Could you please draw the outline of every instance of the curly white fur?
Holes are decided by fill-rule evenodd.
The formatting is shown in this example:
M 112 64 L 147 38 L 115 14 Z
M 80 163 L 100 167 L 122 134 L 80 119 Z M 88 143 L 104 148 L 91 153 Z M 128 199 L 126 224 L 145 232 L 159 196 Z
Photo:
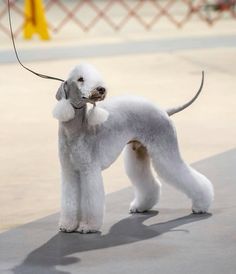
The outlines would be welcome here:
M 59 101 L 58 101 L 54 108 L 52 113 L 54 118 L 62 122 L 66 122 L 73 119 L 75 115 L 75 111 L 71 104 L 69 100 L 63 98 Z
M 82 233 L 98 231 L 101 227 L 103 220 L 105 198 L 101 172 L 112 164 L 125 147 L 125 169 L 134 186 L 135 197 L 130 206 L 130 213 L 141 212 L 151 209 L 159 200 L 161 184 L 154 177 L 151 170 L 151 162 L 161 181 L 169 183 L 187 195 L 192 201 L 192 210 L 197 213 L 205 213 L 209 208 L 213 199 L 213 188 L 210 181 L 183 161 L 179 151 L 176 133 L 172 122 L 166 112 L 142 98 L 123 96 L 97 103 L 97 105 L 109 113 L 109 116 L 96 126 L 96 118 L 89 118 L 86 105 L 80 109 L 75 109 L 74 118 L 67 122 L 59 121 L 59 148 L 62 182 L 62 198 L 60 224 L 60 230 L 67 232 L 77 230 Z M 69 88 L 69 99 L 72 104 L 78 102 L 84 95 L 89 96 L 91 91 L 103 83 L 98 73 L 93 73 L 95 69 L 87 65 L 85 67 L 79 66 L 71 73 L 67 81 Z M 57 100 L 62 100 L 63 92 L 60 87 L 57 94 Z M 84 78 L 84 86 L 76 81 L 82 74 Z
M 103 123 L 108 119 L 109 115 L 108 111 L 99 107 L 94 107 L 90 109 L 89 110 L 87 114 L 87 120 L 89 125 L 94 126 L 99 125 Z

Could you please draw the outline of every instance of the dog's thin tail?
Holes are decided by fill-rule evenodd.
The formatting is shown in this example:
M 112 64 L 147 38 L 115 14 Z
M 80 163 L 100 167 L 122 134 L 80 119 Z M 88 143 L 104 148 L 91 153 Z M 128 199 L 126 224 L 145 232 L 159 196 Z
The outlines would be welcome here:
M 182 111 L 194 103 L 195 101 L 199 96 L 202 90 L 204 82 L 204 71 L 202 71 L 202 77 L 201 84 L 199 88 L 199 89 L 193 98 L 189 101 L 183 105 L 179 106 L 180 107 L 172 108 L 167 110 L 168 115 L 171 116 L 177 113 Z

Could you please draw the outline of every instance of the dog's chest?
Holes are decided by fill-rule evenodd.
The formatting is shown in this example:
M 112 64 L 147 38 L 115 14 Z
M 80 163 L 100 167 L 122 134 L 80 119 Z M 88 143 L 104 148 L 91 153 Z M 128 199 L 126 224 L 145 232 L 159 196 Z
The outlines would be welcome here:
M 68 139 L 64 147 L 63 151 L 64 157 L 66 157 L 69 163 L 74 170 L 80 170 L 82 167 L 91 165 L 93 160 L 92 154 L 91 147 L 89 147 L 83 138 L 79 138 L 79 139 L 72 141 L 68 142 Z

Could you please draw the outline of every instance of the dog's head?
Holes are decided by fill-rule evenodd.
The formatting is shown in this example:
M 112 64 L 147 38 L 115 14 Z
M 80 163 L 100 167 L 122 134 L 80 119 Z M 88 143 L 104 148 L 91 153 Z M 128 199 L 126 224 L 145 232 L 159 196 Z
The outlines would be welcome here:
M 100 75 L 96 69 L 92 65 L 86 64 L 82 64 L 77 66 L 73 69 L 69 75 L 68 80 L 62 83 L 57 92 L 56 97 L 57 100 L 64 98 L 69 100 L 73 107 L 78 108 L 84 105 L 88 102 L 94 104 L 98 101 L 101 101 L 105 99 L 107 91 L 103 81 Z

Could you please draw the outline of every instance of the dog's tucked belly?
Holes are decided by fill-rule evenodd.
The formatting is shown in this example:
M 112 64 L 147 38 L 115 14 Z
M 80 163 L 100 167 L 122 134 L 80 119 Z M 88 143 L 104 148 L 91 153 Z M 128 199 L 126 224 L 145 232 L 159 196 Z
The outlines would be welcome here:
M 117 158 L 127 144 L 131 141 L 136 150 L 139 146 L 146 147 L 146 143 L 158 143 L 160 138 L 162 138 L 170 124 L 169 117 L 165 112 L 148 102 L 139 100 L 139 98 L 130 99 L 130 102 L 124 98 L 121 98 L 116 101 L 101 104 L 110 114 L 108 121 L 100 129 L 98 138 L 99 140 L 99 152 L 102 165 L 102 169 L 109 167 Z
M 118 158 L 126 144 L 127 144 L 127 141 L 121 142 L 115 142 L 115 139 L 113 143 L 113 144 L 104 149 L 104 147 L 102 143 L 100 146 L 99 156 L 100 154 L 101 169 L 103 170 L 107 168 L 114 163 L 117 158 Z
M 108 121 L 100 128 L 97 137 L 99 145 L 99 155 L 102 170 L 108 168 L 118 157 L 126 145 L 130 142 L 132 142 L 134 148 L 139 150 L 139 147 L 145 147 L 147 142 L 158 142 L 158 138 L 163 135 L 163 132 L 166 127 L 166 124 L 169 124 L 169 119 L 166 113 L 155 107 L 148 102 L 132 101 L 130 104 L 122 99 L 110 104 L 101 104 L 110 114 Z M 133 109 L 129 106 L 133 104 Z

